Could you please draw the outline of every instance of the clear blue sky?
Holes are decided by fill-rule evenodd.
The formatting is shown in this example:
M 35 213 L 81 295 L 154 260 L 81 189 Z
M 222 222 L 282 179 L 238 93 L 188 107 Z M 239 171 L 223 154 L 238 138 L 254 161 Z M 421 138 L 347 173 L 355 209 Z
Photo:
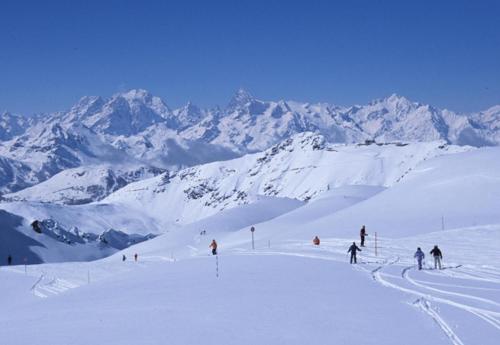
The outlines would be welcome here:
M 225 105 L 237 88 L 244 87 L 260 99 L 293 99 L 305 101 L 322 101 L 348 105 L 386 96 L 394 92 L 415 100 L 459 111 L 476 111 L 500 103 L 500 1 L 421 1 L 313 1 L 104 1 L 12 1 L 0 2 L 0 109 L 20 113 L 47 112 L 67 109 L 83 95 L 109 95 L 131 88 L 144 88 L 161 97 L 173 108 L 190 100 L 202 106 Z

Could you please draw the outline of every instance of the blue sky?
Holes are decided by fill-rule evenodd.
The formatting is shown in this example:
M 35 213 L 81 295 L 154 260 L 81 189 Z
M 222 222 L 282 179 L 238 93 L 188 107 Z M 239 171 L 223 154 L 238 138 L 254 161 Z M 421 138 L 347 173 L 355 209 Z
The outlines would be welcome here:
M 0 109 L 20 113 L 47 112 L 67 109 L 83 95 L 107 95 L 133 88 L 144 88 L 161 97 L 172 107 L 180 106 L 190 100 L 201 106 L 225 105 L 237 88 L 243 87 L 260 99 L 292 99 L 304 101 L 323 101 L 343 105 L 366 102 L 395 92 L 414 100 L 463 112 L 481 110 L 500 102 L 500 1 L 313 1 L 46 1 L 1 1 L 0 6 Z

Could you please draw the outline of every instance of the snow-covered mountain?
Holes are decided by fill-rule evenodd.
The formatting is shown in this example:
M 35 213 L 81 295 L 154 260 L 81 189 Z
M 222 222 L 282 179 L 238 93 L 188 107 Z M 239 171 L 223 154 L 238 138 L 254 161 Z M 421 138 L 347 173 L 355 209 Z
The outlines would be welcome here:
M 404 97 L 394 94 L 384 99 L 376 100 L 364 106 L 354 106 L 348 109 L 347 114 L 374 140 L 383 142 L 396 140 L 411 141 L 424 141 L 441 140 L 460 145 L 484 146 L 500 143 L 485 131 L 490 125 L 480 129 L 473 121 L 473 117 L 455 113 L 451 111 L 438 109 L 429 105 L 413 102 Z M 479 116 L 477 122 L 486 123 L 486 117 Z
M 230 148 L 238 152 L 252 152 L 261 151 L 295 134 L 307 131 L 319 132 L 332 142 L 360 142 L 368 138 L 354 122 L 342 115 L 342 108 L 337 107 L 326 104 L 306 104 L 295 102 L 280 101 L 276 102 L 269 102 L 258 100 L 243 90 L 239 90 L 231 100 L 222 115 L 217 112 L 184 131 L 180 135 L 193 139 L 203 139 L 215 144 Z
M 128 166 L 94 165 L 79 166 L 81 167 L 67 169 L 62 171 L 45 181 L 15 193 L 7 194 L 3 196 L 3 201 L 23 201 L 27 200 L 66 204 L 71 205 L 88 203 L 100 200 L 129 183 L 155 176 L 163 172 L 163 170 L 151 167 L 138 166 L 126 165 Z
M 500 144 L 500 113 L 498 106 L 476 114 L 461 114 L 410 101 L 403 97 L 395 95 L 363 105 L 343 107 L 322 103 L 313 104 L 290 101 L 261 101 L 244 90 L 239 90 L 225 108 L 202 109 L 191 103 L 173 110 L 161 99 L 144 90 L 138 89 L 116 94 L 109 98 L 97 97 L 84 97 L 67 111 L 26 117 L 5 113 L 0 117 L 0 192 L 5 193 L 16 192 L 44 181 L 65 170 L 88 166 L 87 171 L 101 165 L 132 165 L 131 174 L 138 168 L 151 171 L 174 170 L 214 161 L 226 160 L 249 153 L 262 151 L 296 134 L 309 131 L 321 134 L 329 143 L 357 143 L 373 140 L 380 142 L 422 142 L 442 140 L 448 143 L 477 146 Z M 102 185 L 101 181 L 85 182 L 83 186 L 75 179 L 75 189 L 84 189 L 91 185 Z M 95 197 L 79 200 L 95 200 L 104 196 Z
M 391 186 L 401 180 L 416 166 L 424 160 L 441 155 L 471 150 L 470 147 L 449 146 L 442 142 L 416 143 L 412 144 L 360 145 L 329 144 L 323 136 L 309 132 L 295 135 L 281 143 L 261 153 L 249 154 L 237 159 L 221 162 L 214 162 L 174 172 L 170 171 L 156 177 L 130 184 L 107 197 L 103 202 L 122 204 L 155 217 L 161 213 L 162 220 L 178 224 L 189 223 L 239 205 L 256 202 L 262 197 L 274 197 L 298 199 L 304 201 L 313 200 L 328 190 L 347 185 L 361 185 L 378 186 L 383 189 Z M 142 205 L 148 205 L 146 210 Z

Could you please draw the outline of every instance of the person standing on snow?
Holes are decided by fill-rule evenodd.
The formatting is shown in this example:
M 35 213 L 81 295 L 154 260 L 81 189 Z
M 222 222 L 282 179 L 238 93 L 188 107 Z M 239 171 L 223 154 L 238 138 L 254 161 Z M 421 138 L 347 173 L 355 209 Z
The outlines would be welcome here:
M 365 225 L 363 225 L 360 231 L 360 241 L 361 241 L 360 245 L 361 247 L 365 247 L 364 242 L 365 244 L 365 238 L 367 235 L 365 227 Z
M 416 258 L 418 263 L 418 269 L 421 270 L 422 268 L 422 262 L 425 257 L 425 255 L 423 251 L 422 251 L 420 247 L 418 247 L 417 250 L 414 255 L 414 258 Z
M 12 263 L 12 256 L 9 254 L 7 259 L 8 265 L 11 265 Z
M 320 244 L 320 240 L 318 236 L 315 236 L 314 240 L 313 238 L 313 243 L 314 245 L 319 246 Z
M 137 262 L 138 258 L 138 254 L 136 253 L 135 252 L 134 257 L 135 262 Z
M 357 251 L 361 251 L 362 250 L 358 247 L 357 246 L 355 242 L 353 242 L 353 243 L 349 248 L 348 253 L 351 253 L 350 262 L 350 264 L 353 264 L 353 261 L 356 265 L 357 261 L 356 255 Z
M 125 260 L 126 262 L 126 257 L 123 253 L 122 258 L 123 263 Z
M 210 246 L 208 247 L 212 249 L 212 253 L 213 255 L 217 255 L 217 243 L 214 238 L 210 245 Z
M 437 245 L 435 245 L 433 249 L 430 252 L 431 255 L 433 255 L 435 268 L 436 270 L 439 266 L 440 271 L 442 268 L 441 262 L 442 258 L 442 253 L 440 249 L 439 249 Z

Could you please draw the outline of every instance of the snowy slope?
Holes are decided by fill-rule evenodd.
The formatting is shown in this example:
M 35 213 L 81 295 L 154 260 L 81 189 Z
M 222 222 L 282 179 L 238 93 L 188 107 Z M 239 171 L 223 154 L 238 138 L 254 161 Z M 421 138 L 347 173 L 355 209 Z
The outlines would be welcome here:
M 127 162 L 149 166 L 136 160 L 110 145 L 103 142 L 91 131 L 87 128 L 76 124 L 66 128 L 53 119 L 48 122 L 41 122 L 29 129 L 21 136 L 6 142 L 0 143 L 0 153 L 12 161 L 20 162 L 23 166 L 12 171 L 12 175 L 23 177 L 21 181 L 11 186 L 10 190 L 15 191 L 43 181 L 64 170 L 86 165 L 107 163 L 112 164 Z
M 365 187 L 360 186 L 357 191 L 344 187 L 325 195 L 320 199 L 275 219 L 257 225 L 261 235 L 270 237 L 285 232 L 294 238 L 311 238 L 315 235 L 358 238 L 359 229 L 364 223 L 373 241 L 374 232 L 383 237 L 402 237 L 449 229 L 500 224 L 500 215 L 498 211 L 500 204 L 500 168 L 498 159 L 500 152 L 499 148 L 484 148 L 469 152 L 440 156 L 421 163 L 414 169 L 399 183 L 376 194 L 371 194 L 369 198 L 357 198 L 355 193 L 366 194 Z
M 143 205 L 149 205 L 144 211 L 151 216 L 181 224 L 195 221 L 214 214 L 219 211 L 243 204 L 252 203 L 260 195 L 293 198 L 306 201 L 317 197 L 322 193 L 330 189 L 346 185 L 392 186 L 400 180 L 410 171 L 421 162 L 432 157 L 467 150 L 471 148 L 448 146 L 439 142 L 404 145 L 329 145 L 322 136 L 311 133 L 301 133 L 262 153 L 252 154 L 236 159 L 224 162 L 217 162 L 190 168 L 174 173 L 168 172 L 155 178 L 133 183 L 109 196 L 105 201 L 111 203 L 123 204 L 138 210 L 143 210 Z
M 142 236 L 134 234 L 128 234 L 112 229 L 108 229 L 100 234 L 86 233 L 76 227 L 66 228 L 54 220 L 48 219 L 40 219 L 36 230 L 31 225 L 33 221 L 0 209 L 0 219 L 2 223 L 2 229 L 0 233 L 0 255 L 2 259 L 0 266 L 7 265 L 7 257 L 12 256 L 12 265 L 36 264 L 46 262 L 91 261 L 110 255 L 131 245 L 150 239 L 153 236 Z
M 32 168 L 28 164 L 12 159 L 0 156 L 0 193 L 7 193 L 25 188 L 39 182 L 39 180 L 33 172 Z
M 46 219 L 50 219 L 55 221 L 66 229 L 78 228 L 80 231 L 89 233 L 100 234 L 109 229 L 115 229 L 130 234 L 136 233 L 144 235 L 151 233 L 157 234 L 169 231 L 174 225 L 163 223 L 161 219 L 153 218 L 140 210 L 135 210 L 123 205 L 100 203 L 94 203 L 83 205 L 74 205 L 70 206 L 51 203 L 27 202 L 9 202 L 7 203 L 0 203 L 0 208 L 13 214 L 18 215 L 26 219 L 31 223 L 35 219 L 41 220 Z
M 3 196 L 3 201 L 38 201 L 67 204 L 71 205 L 78 204 L 83 204 L 100 200 L 129 183 L 158 175 L 163 171 L 157 168 L 140 166 L 131 164 L 127 166 L 94 165 L 88 165 L 76 168 L 64 170 L 47 180 L 32 187 L 27 188 L 15 193 L 8 194 Z
M 496 344 L 500 323 L 500 303 L 498 291 L 500 272 L 498 250 L 500 227 L 492 228 L 461 229 L 396 240 L 385 240 L 377 257 L 371 247 L 365 248 L 359 258 L 362 263 L 356 266 L 347 265 L 345 253 L 349 241 L 336 238 L 324 238 L 321 247 L 313 247 L 309 241 L 293 240 L 286 234 L 272 242 L 271 249 L 258 242 L 256 250 L 251 251 L 249 236 L 245 244 L 233 245 L 221 237 L 222 249 L 217 259 L 206 255 L 208 238 L 200 246 L 204 251 L 172 256 L 170 250 L 157 249 L 153 240 L 128 249 L 124 254 L 139 253 L 139 261 L 122 263 L 118 254 L 107 259 L 89 263 L 47 264 L 29 267 L 26 275 L 22 267 L 0 268 L 2 308 L 0 315 L 3 339 L 13 344 L 22 344 L 36 339 L 38 344 L 85 344 L 99 342 L 110 344 L 154 344 L 165 341 L 177 344 L 207 343 L 212 344 L 230 343 L 247 344 L 263 343 L 284 344 L 322 343 L 399 344 Z M 415 248 L 419 244 L 427 251 L 428 245 L 439 241 L 445 253 L 446 270 L 415 271 L 412 255 Z M 156 248 L 148 251 L 149 244 Z

